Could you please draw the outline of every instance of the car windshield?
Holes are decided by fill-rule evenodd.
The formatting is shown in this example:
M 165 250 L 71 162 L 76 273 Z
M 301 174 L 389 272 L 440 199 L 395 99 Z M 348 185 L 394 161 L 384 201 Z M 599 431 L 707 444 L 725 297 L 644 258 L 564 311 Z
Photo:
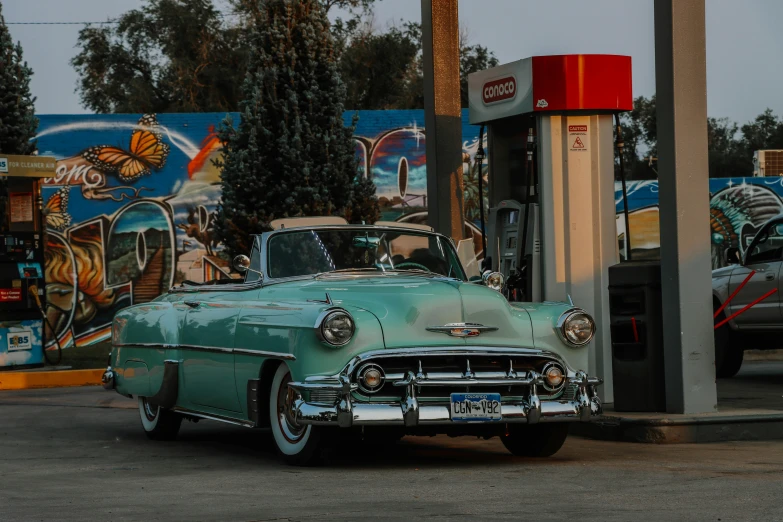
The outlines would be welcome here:
M 373 271 L 395 273 L 410 272 L 440 275 L 465 280 L 465 276 L 452 245 L 441 236 L 424 232 L 375 229 L 317 229 L 311 230 L 285 232 L 272 235 L 269 240 L 267 265 L 270 278 L 282 278 L 340 271 Z

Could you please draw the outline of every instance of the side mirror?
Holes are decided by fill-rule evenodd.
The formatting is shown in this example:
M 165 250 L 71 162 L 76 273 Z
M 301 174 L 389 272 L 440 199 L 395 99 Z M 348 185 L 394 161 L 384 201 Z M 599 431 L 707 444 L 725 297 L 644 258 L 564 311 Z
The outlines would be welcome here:
M 728 247 L 725 253 L 726 259 L 727 264 L 740 264 L 741 262 L 740 250 L 736 247 Z
M 244 273 L 248 271 L 250 266 L 250 260 L 248 256 L 244 255 L 238 255 L 233 259 L 232 266 L 237 272 Z

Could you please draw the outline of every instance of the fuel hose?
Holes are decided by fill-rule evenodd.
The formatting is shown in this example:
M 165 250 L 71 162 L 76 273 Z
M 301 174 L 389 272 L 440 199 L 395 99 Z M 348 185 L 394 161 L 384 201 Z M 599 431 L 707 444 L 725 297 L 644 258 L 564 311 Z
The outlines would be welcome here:
M 62 348 L 55 330 L 48 318 L 44 310 L 38 295 L 38 286 L 34 284 L 28 287 L 28 293 L 36 303 L 37 307 L 41 314 L 44 321 L 49 327 L 54 339 L 54 341 L 57 347 L 57 360 L 51 359 L 45 346 L 46 346 L 45 339 L 43 341 L 43 354 L 47 363 L 51 365 L 58 365 L 62 360 Z

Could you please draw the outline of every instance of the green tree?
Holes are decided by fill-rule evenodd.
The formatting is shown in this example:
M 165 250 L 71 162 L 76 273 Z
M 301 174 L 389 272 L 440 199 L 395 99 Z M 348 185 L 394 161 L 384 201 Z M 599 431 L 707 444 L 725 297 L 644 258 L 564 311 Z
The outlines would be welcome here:
M 493 52 L 489 51 L 488 48 L 480 45 L 470 45 L 468 36 L 466 31 L 462 31 L 460 37 L 460 81 L 461 107 L 466 108 L 469 106 L 468 97 L 468 75 L 498 65 L 498 61 Z
M 727 118 L 707 118 L 709 177 L 739 177 L 752 175 L 753 151 L 761 149 L 776 149 L 783 148 L 783 122 L 767 108 L 763 113 L 741 127 Z M 654 95 L 648 99 L 642 96 L 634 100 L 634 109 L 621 117 L 625 147 L 624 159 L 628 179 L 656 179 L 657 141 L 656 100 Z M 649 158 L 653 158 L 651 167 Z
M 20 43 L 14 44 L 2 13 L 2 4 L 0 4 L 0 153 L 26 155 L 33 154 L 36 150 L 35 136 L 37 131 L 38 121 L 34 114 L 34 104 L 35 100 L 30 91 L 31 69 L 24 60 Z M 6 179 L 0 175 L 0 216 L 5 216 L 7 197 Z M 0 230 L 4 230 L 7 225 L 6 219 L 0 219 Z
M 744 124 L 741 128 L 743 153 L 749 157 L 752 163 L 753 151 L 767 149 L 779 149 L 783 148 L 783 122 L 773 113 L 771 109 L 767 108 L 763 113 L 759 115 L 751 122 Z
M 248 39 L 250 60 L 247 75 L 242 85 L 241 120 L 236 128 L 229 119 L 220 129 L 224 158 L 218 165 L 222 170 L 222 196 L 217 216 L 216 231 L 231 255 L 249 252 L 249 235 L 269 230 L 269 223 L 275 218 L 351 214 L 351 219 L 369 211 L 357 209 L 378 207 L 373 194 L 357 193 L 358 189 L 368 189 L 366 182 L 356 183 L 358 168 L 352 137 L 354 127 L 343 124 L 345 88 L 339 75 L 333 40 L 323 6 L 315 0 L 266 0 L 258 5 L 259 10 L 254 19 L 256 23 Z
M 743 145 L 742 139 L 738 137 L 738 125 L 727 118 L 708 118 L 708 151 L 709 173 L 710 177 L 718 178 L 723 177 L 734 177 L 750 175 L 753 167 L 752 156 L 752 151 L 748 155 Z
M 423 84 L 422 32 L 420 23 L 407 22 L 405 26 L 405 36 L 415 44 L 417 51 L 413 67 L 406 67 L 405 78 L 402 85 L 403 93 L 400 106 L 394 108 L 407 109 L 420 109 L 424 107 Z M 480 45 L 470 45 L 467 31 L 463 29 L 460 33 L 459 47 L 460 69 L 460 84 L 461 108 L 468 108 L 468 74 L 496 66 L 498 61 L 494 54 L 485 47 Z
M 254 17 L 260 12 L 259 0 L 232 0 L 233 11 L 226 13 L 219 11 L 212 0 L 146 0 L 141 8 L 128 11 L 119 17 L 115 26 L 88 26 L 80 31 L 77 44 L 79 52 L 70 62 L 79 75 L 77 90 L 85 107 L 98 113 L 147 112 L 185 112 L 234 111 L 238 109 L 242 94 L 237 75 L 243 76 L 248 64 L 247 43 L 249 28 L 255 25 Z M 348 19 L 338 18 L 332 28 L 344 39 L 349 38 L 359 25 L 359 21 L 375 0 L 320 0 L 326 9 L 341 8 L 349 13 Z
M 368 29 L 356 34 L 345 48 L 340 58 L 340 71 L 347 88 L 346 106 L 350 109 L 363 110 L 394 109 L 403 107 L 406 103 L 407 84 L 411 77 L 415 77 L 417 64 L 416 60 L 420 48 L 408 29 L 393 27 L 386 32 L 378 34 Z
M 77 46 L 81 51 L 70 61 L 80 77 L 77 90 L 85 107 L 99 113 L 151 112 L 231 111 L 236 109 L 240 95 L 239 82 L 235 81 L 237 71 L 244 71 L 247 58 L 241 30 L 225 25 L 223 17 L 210 0 L 147 0 L 141 9 L 129 11 L 120 16 L 116 26 L 86 27 L 79 32 Z

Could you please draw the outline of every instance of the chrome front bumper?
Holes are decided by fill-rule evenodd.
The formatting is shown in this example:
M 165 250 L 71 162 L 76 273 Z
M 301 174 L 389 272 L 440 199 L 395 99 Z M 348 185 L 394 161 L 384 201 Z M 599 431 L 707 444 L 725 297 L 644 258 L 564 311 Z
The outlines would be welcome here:
M 417 397 L 417 389 L 423 386 L 496 386 L 500 388 L 512 385 L 529 385 L 529 395 L 521 401 L 501 403 L 502 423 L 524 423 L 580 421 L 585 422 L 602 413 L 602 406 L 595 388 L 602 383 L 601 379 L 589 377 L 581 370 L 567 380 L 578 388 L 574 400 L 541 400 L 537 393 L 537 387 L 543 384 L 543 377 L 533 371 L 521 377 L 514 376 L 496 379 L 461 378 L 457 379 L 428 379 L 423 375 L 410 372 L 404 378 L 394 382 L 394 386 L 405 387 L 405 392 L 399 401 L 382 403 L 357 402 L 351 394 L 358 387 L 344 374 L 335 379 L 289 383 L 289 387 L 298 392 L 328 391 L 339 393 L 340 400 L 333 406 L 307 402 L 301 398 L 294 401 L 293 412 L 295 423 L 302 425 L 335 425 L 342 427 L 377 425 L 419 426 L 457 424 L 451 420 L 449 404 L 420 401 Z

